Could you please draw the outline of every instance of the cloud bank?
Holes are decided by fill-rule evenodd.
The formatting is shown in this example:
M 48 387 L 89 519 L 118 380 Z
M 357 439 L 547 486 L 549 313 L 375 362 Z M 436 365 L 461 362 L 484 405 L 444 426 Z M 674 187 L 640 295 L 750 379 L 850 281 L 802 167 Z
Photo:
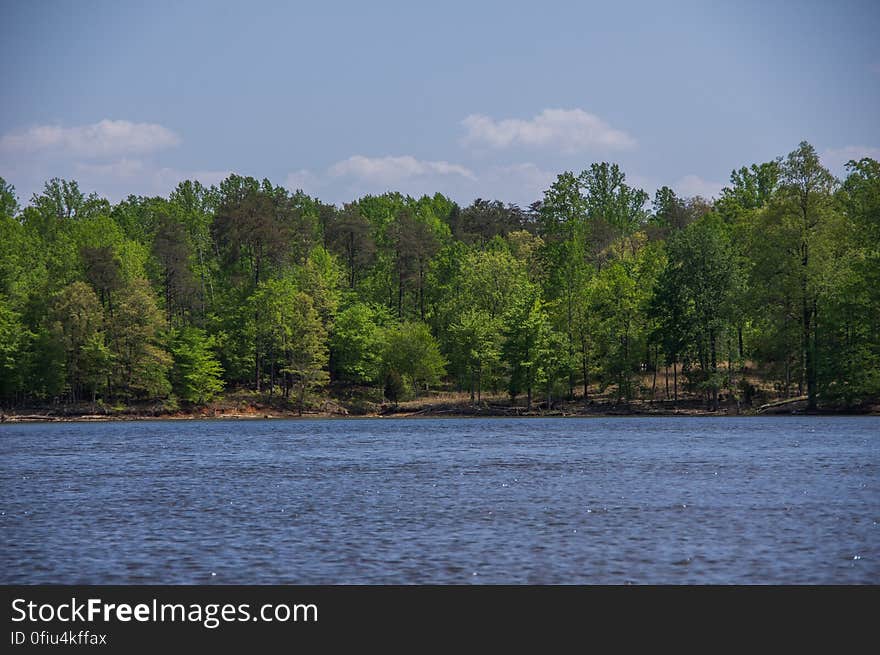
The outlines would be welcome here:
M 115 201 L 132 194 L 145 195 L 167 195 L 181 180 L 194 179 L 208 185 L 218 183 L 230 173 L 224 170 L 183 169 L 169 166 L 153 155 L 179 145 L 183 141 L 174 131 L 159 124 L 121 120 L 104 119 L 97 122 L 80 126 L 38 125 L 0 135 L 0 175 L 14 182 L 21 197 L 28 199 L 32 193 L 40 193 L 44 183 L 52 177 L 76 179 L 84 190 L 95 191 Z
M 463 166 L 443 161 L 429 161 L 419 160 L 412 156 L 389 156 L 373 158 L 358 155 L 354 155 L 345 160 L 339 162 L 330 167 L 329 174 L 334 177 L 351 177 L 383 183 L 397 183 L 413 177 L 424 176 L 436 176 L 456 175 L 472 180 L 476 179 L 472 171 Z
M 481 114 L 470 114 L 461 123 L 467 131 L 461 142 L 465 145 L 478 148 L 503 149 L 514 147 L 522 147 L 553 150 L 569 154 L 597 150 L 622 150 L 634 148 L 637 144 L 635 138 L 623 131 L 612 127 L 597 116 L 580 109 L 546 109 L 530 120 L 512 119 L 497 120 Z
M 0 151 L 11 153 L 38 154 L 44 153 L 66 155 L 77 157 L 104 157 L 131 154 L 142 154 L 176 146 L 180 143 L 180 138 L 172 130 L 157 124 L 104 119 L 96 123 L 82 126 L 64 127 L 57 125 L 38 125 L 16 133 L 9 133 L 0 137 Z

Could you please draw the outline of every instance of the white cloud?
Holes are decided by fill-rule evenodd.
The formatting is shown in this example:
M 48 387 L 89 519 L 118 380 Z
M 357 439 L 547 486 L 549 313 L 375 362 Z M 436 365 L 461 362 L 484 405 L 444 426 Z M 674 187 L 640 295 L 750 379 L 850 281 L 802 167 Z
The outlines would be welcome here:
M 183 169 L 167 166 L 154 152 L 178 145 L 181 140 L 174 132 L 158 124 L 105 119 L 89 125 L 66 127 L 55 125 L 36 126 L 20 132 L 8 133 L 0 138 L 0 174 L 15 182 L 22 198 L 40 192 L 45 181 L 53 177 L 77 180 L 84 191 L 95 192 L 115 202 L 129 195 L 167 195 L 180 182 L 188 179 L 197 180 L 206 185 L 217 184 L 229 175 L 229 171 Z
M 673 184 L 672 188 L 678 196 L 685 197 L 689 197 L 700 196 L 708 200 L 719 196 L 722 188 L 727 185 L 722 182 L 715 182 L 706 180 L 694 174 L 690 174 L 683 177 Z
M 332 165 L 327 172 L 333 177 L 350 177 L 382 184 L 394 184 L 410 178 L 426 176 L 459 176 L 475 181 L 475 175 L 468 169 L 463 166 L 443 161 L 429 161 L 419 160 L 409 155 L 372 158 L 356 155 Z
M 500 149 L 517 146 L 552 149 L 567 153 L 572 153 L 596 150 L 621 150 L 636 147 L 636 140 L 624 131 L 613 128 L 597 116 L 580 109 L 546 109 L 530 120 L 514 119 L 496 120 L 488 116 L 477 114 L 468 115 L 461 123 L 467 131 L 462 141 L 464 145 Z
M 840 148 L 829 148 L 825 150 L 820 154 L 820 158 L 823 164 L 834 174 L 842 177 L 846 175 L 846 171 L 845 164 L 851 160 L 859 160 L 866 157 L 880 161 L 880 148 L 861 145 L 851 145 Z
M 140 154 L 177 146 L 180 142 L 179 136 L 169 129 L 157 124 L 105 119 L 93 124 L 80 126 L 64 127 L 57 125 L 38 125 L 17 133 L 9 133 L 0 137 L 0 151 L 12 153 L 54 153 L 82 157 L 107 157 L 128 154 Z

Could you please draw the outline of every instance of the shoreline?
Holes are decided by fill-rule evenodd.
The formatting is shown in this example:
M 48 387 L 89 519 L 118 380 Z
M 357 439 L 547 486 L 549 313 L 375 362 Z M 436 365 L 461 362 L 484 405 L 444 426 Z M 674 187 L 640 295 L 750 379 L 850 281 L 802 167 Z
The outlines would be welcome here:
M 233 412 L 223 411 L 163 412 L 121 412 L 113 414 L 98 414 L 91 412 L 71 412 L 59 414 L 48 412 L 11 413 L 0 416 L 0 425 L 35 423 L 95 423 L 151 421 L 242 421 L 265 420 L 349 420 L 416 419 L 545 418 L 595 418 L 714 417 L 718 418 L 776 416 L 880 416 L 880 407 L 874 406 L 853 410 L 820 409 L 811 413 L 801 409 L 770 408 L 762 412 L 759 408 L 742 409 L 722 407 L 715 411 L 694 407 L 665 408 L 661 407 L 627 408 L 598 406 L 586 412 L 582 406 L 578 409 L 573 408 L 527 411 L 523 408 L 511 407 L 505 411 L 485 410 L 480 408 L 439 406 L 409 411 L 405 408 L 391 408 L 385 411 L 356 414 L 344 412 L 313 411 L 300 414 L 295 411 L 272 409 Z

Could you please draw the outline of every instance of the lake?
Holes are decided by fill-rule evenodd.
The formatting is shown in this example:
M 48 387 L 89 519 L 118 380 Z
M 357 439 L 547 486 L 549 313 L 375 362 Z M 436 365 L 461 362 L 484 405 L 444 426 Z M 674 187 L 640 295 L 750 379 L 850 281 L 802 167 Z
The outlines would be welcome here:
M 694 583 L 880 583 L 880 417 L 664 417 L 658 418 L 272 420 L 16 424 L 0 426 L 0 583 L 130 584 L 541 583 L 563 584 Z

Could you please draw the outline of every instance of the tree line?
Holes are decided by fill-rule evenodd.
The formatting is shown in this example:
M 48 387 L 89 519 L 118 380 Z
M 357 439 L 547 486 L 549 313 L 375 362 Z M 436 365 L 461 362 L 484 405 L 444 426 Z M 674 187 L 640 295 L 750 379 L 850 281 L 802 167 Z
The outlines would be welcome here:
M 166 198 L 131 196 L 116 204 L 82 192 L 75 181 L 53 179 L 22 208 L 12 187 L 0 178 L 0 398 L 4 404 L 162 402 L 169 406 L 206 403 L 229 390 L 245 388 L 287 399 L 302 410 L 328 389 L 371 389 L 376 396 L 398 401 L 438 385 L 468 391 L 475 404 L 489 391 L 531 405 L 578 398 L 588 404 L 598 392 L 618 399 L 699 397 L 716 409 L 722 397 L 750 402 L 755 375 L 771 384 L 779 397 L 805 395 L 810 406 L 857 406 L 880 396 L 880 163 L 871 159 L 849 162 L 844 180 L 832 176 L 807 142 L 785 157 L 737 169 L 716 200 L 681 197 L 665 186 L 652 197 L 631 185 L 617 164 L 596 163 L 580 173 L 566 172 L 529 208 L 479 199 L 463 208 L 441 194 L 416 198 L 394 193 L 363 197 L 340 207 L 249 177 L 231 175 L 217 187 L 184 181 Z

